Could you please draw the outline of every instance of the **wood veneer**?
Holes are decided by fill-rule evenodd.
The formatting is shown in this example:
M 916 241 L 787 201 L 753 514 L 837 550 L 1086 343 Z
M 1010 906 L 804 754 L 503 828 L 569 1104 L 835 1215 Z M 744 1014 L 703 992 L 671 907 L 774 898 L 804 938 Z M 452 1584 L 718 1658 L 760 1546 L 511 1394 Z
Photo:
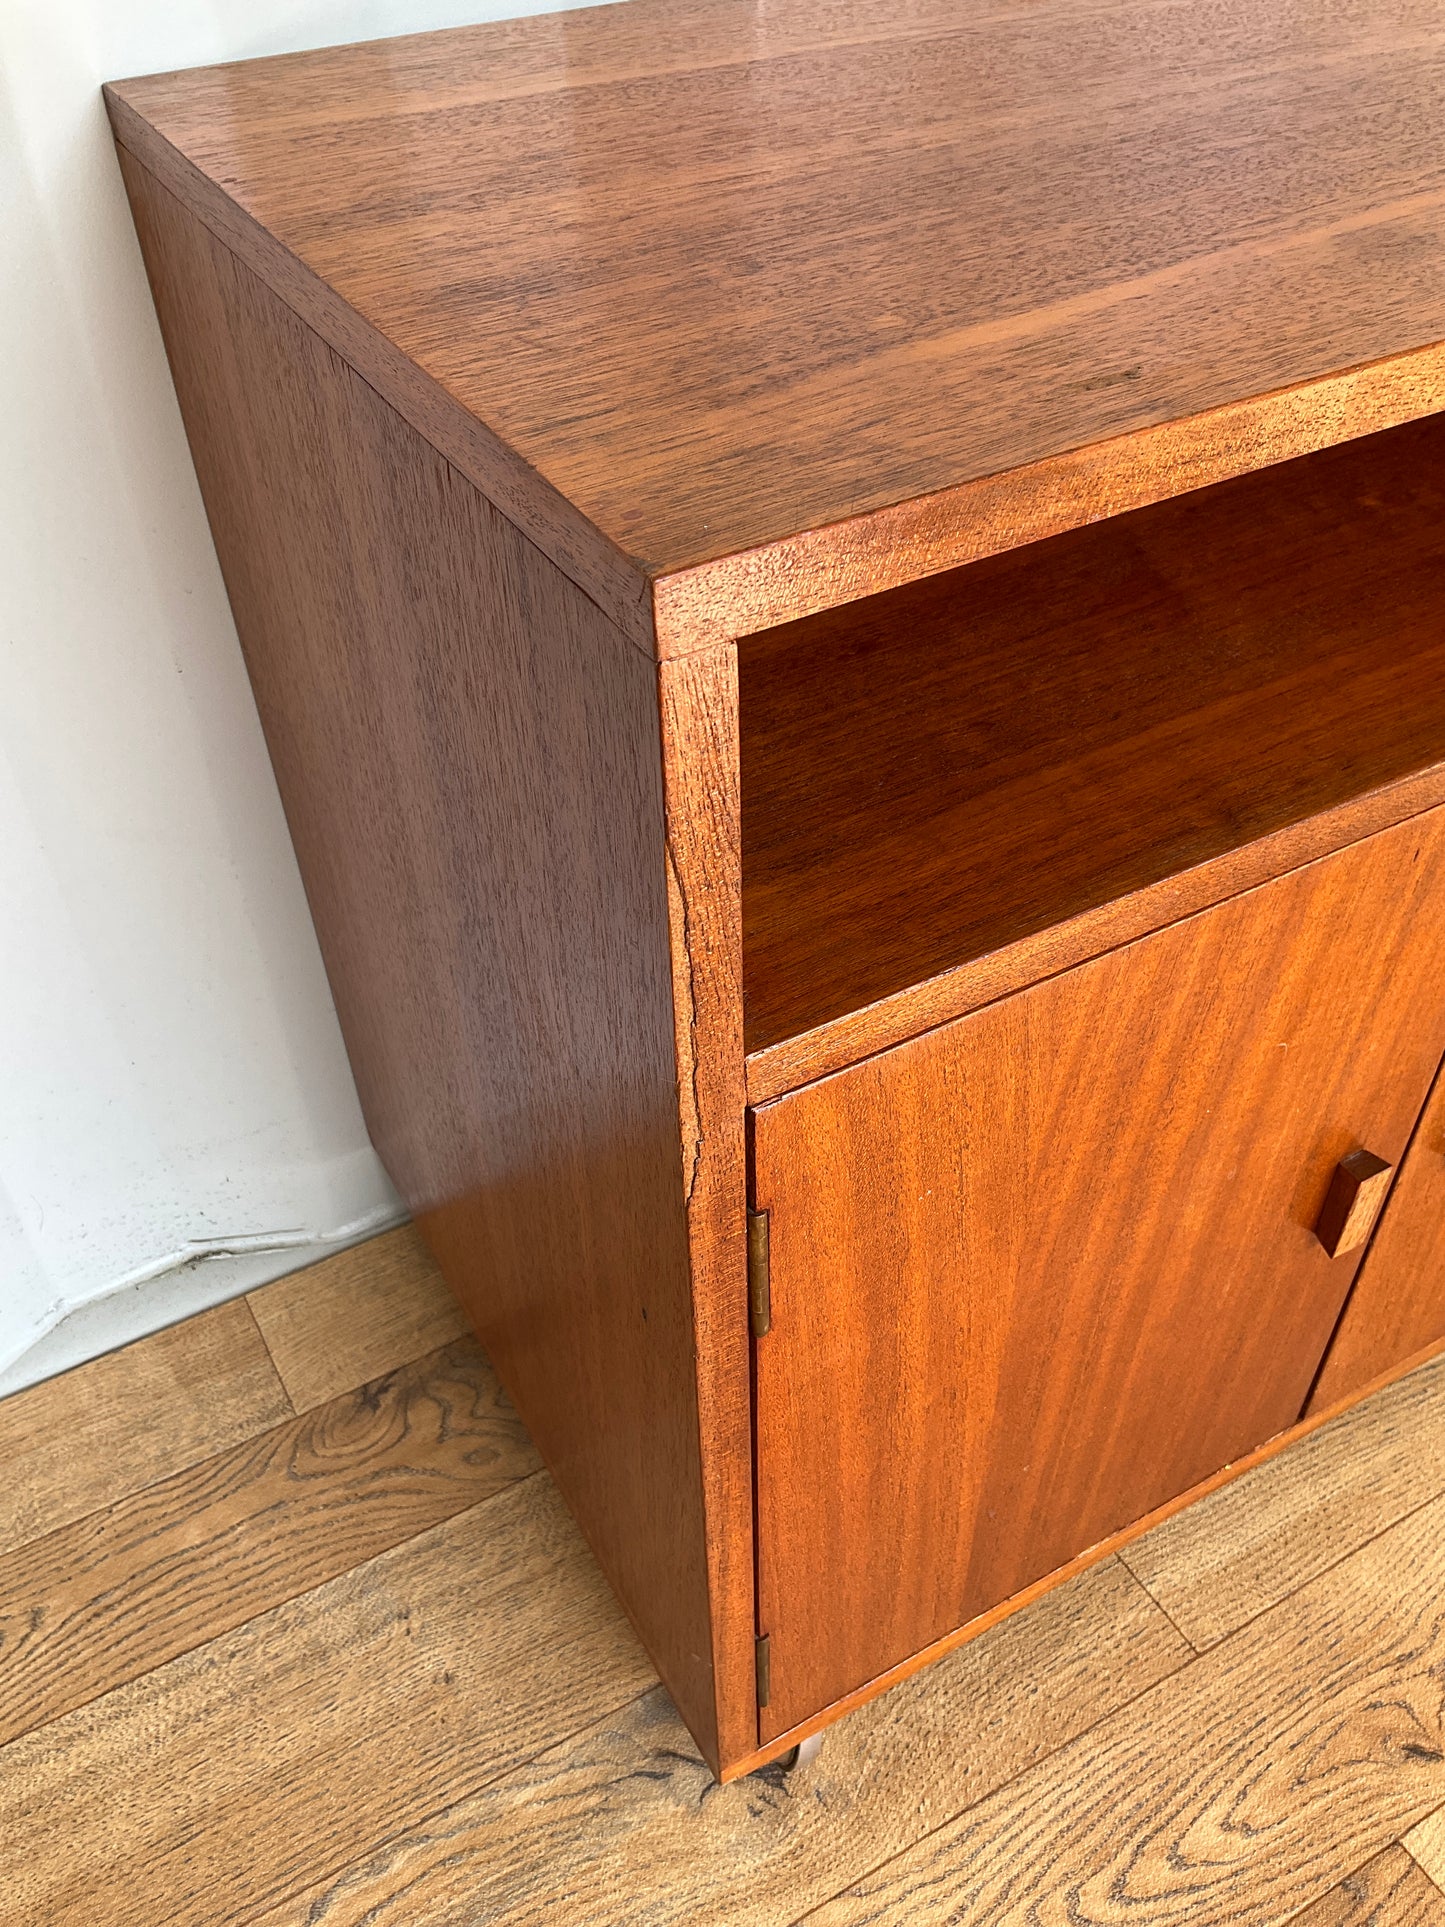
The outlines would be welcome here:
M 957 1150 L 945 1110 L 917 1153 L 900 1149 L 905 1114 L 952 1087 L 911 1078 L 952 1019 L 1007 1040 L 1012 1010 L 1084 1009 L 1101 981 L 1138 1020 L 1214 1038 L 1219 1000 L 1196 972 L 1193 1006 L 1149 960 L 1294 901 L 1316 911 L 1311 928 L 1259 938 L 1287 999 L 1315 965 L 1372 971 L 1438 865 L 1400 871 L 1400 849 L 1434 847 L 1445 783 L 1438 424 L 1445 402 L 1445 162 L 1432 132 L 1445 80 L 1445 24 L 1420 0 L 1308 0 L 1286 13 L 1144 0 L 1036 0 L 1031 6 L 800 0 L 764 16 L 741 0 L 634 0 L 633 4 L 120 84 L 106 93 L 199 473 L 371 1132 L 713 1768 L 736 1776 L 828 1713 L 830 1646 L 799 1668 L 791 1633 L 773 1658 L 780 1699 L 757 1717 L 754 1501 L 773 1525 L 786 1487 L 822 1516 L 799 1403 L 781 1428 L 761 1354 L 755 1491 L 745 1231 L 745 1107 L 790 1093 L 758 1122 L 760 1152 L 798 1119 L 881 1076 L 902 1107 L 858 1123 L 845 1179 Z M 1441 1045 L 1417 940 L 1370 1024 L 1331 978 L 1310 1021 L 1341 1056 L 1340 1086 L 1380 1098 L 1357 1131 L 1397 1159 Z M 1136 1478 L 1168 1485 L 1278 1413 L 1322 1350 L 1353 1260 L 1260 1343 L 1256 1410 L 1237 1385 Z M 1152 1407 L 1117 1422 L 1099 1405 L 1100 1472 L 1078 1478 L 1072 1527 L 1042 1509 L 1011 1552 L 980 1528 L 977 1597 L 996 1589 L 1146 1495 L 1109 1454 Z M 1226 1176 L 1090 1217 L 1088 1148 L 1017 1210 L 1090 1245 L 1200 1227 Z M 1277 1161 L 1326 1087 L 1251 1033 L 1237 1046 L 1250 1077 L 1198 1127 L 1240 1161 L 1249 1123 Z M 1132 1105 L 1152 1091 L 1166 1139 L 1198 1080 L 1134 1085 L 1123 1046 L 1103 1082 Z M 1119 1302 L 1168 1358 L 1179 1277 L 1148 1305 L 1140 1259 Z M 1098 1104 L 1064 1093 L 1097 1138 L 1091 1157 L 1143 1185 L 1140 1145 L 1118 1152 Z M 819 1618 L 820 1566 L 794 1562 L 795 1629 Z M 1340 1124 L 1308 1147 L 1306 1188 L 1352 1146 Z M 1236 1185 L 1267 1270 L 1280 1228 Z M 905 1573 L 906 1612 L 951 1578 Z M 1319 880 L 1348 873 L 1360 886 L 1349 907 Z
M 1391 1162 L 1400 1158 L 1445 1047 L 1445 814 L 1439 810 L 756 1111 L 754 1205 L 770 1214 L 771 1328 L 757 1343 L 758 1615 L 772 1647 L 773 1693 L 760 1719 L 764 1739 L 784 1732 L 1285 1429 L 1300 1415 L 1360 1255 L 1327 1258 L 1313 1230 L 1337 1161 L 1366 1136 Z
M 655 670 L 578 591 L 159 184 L 128 157 L 124 171 L 226 580 L 371 1134 L 670 1687 L 710 1754 L 739 1747 L 719 1738 L 707 1538 L 714 1533 L 751 1569 L 747 1474 L 725 1486 L 737 1516 L 708 1518 L 703 1452 L 748 1465 L 747 1341 L 697 1350 L 678 1111 L 660 724 Z M 745 1618 L 732 1637 L 747 1669 L 751 1635 Z M 698 1272 L 697 1299 L 730 1282 Z M 733 1125 L 741 1196 L 741 1112 Z
M 740 648 L 746 1033 L 754 1100 L 774 1094 L 765 1078 L 813 1076 L 967 1007 L 968 988 L 935 979 L 1129 898 L 1336 809 L 1339 843 L 1359 834 L 1358 804 L 1427 771 L 1445 777 L 1445 422 L 1432 420 L 1325 452 L 746 640 Z M 1105 925 L 1093 939 L 1101 949 L 1139 931 Z M 1226 876 L 1220 896 L 1258 878 Z M 872 1008 L 900 994 L 898 1010 Z
M 1337 1164 L 1315 1225 L 1315 1233 L 1328 1257 L 1334 1258 L 1352 1252 L 1368 1241 L 1389 1191 L 1395 1167 L 1364 1148 L 1347 1153 Z
M 1422 0 L 1314 0 L 1300 8 L 1191 7 L 1174 0 L 1052 0 L 1028 8 L 855 0 L 762 13 L 742 0 L 633 0 L 633 4 L 128 82 L 109 93 L 118 135 L 375 383 L 617 617 L 654 599 L 661 654 L 700 646 L 1445 406 L 1445 164 L 1434 136 L 1445 79 L 1445 27 Z
M 766 1743 L 745 1767 L 758 1770 L 798 1744 L 932 1666 L 1117 1556 L 1135 1570 L 1141 1543 L 1151 1548 L 1155 1535 L 1178 1520 L 1193 1519 L 1202 1508 L 1230 1503 L 1236 1486 L 1252 1491 L 1251 1475 L 1261 1474 L 1327 1425 L 1376 1393 L 1404 1391 L 1416 1375 L 1426 1396 L 1442 1359 L 1439 1347 L 1393 1363 L 1386 1372 L 1331 1407 L 1312 1407 L 1300 1420 L 1259 1447 L 1092 1546 L 1056 1570 L 994 1606 Z M 1347 1542 L 1352 1528 L 1332 1515 L 1291 1522 L 1307 1533 L 1312 1557 L 1284 1556 L 1263 1575 L 1255 1567 L 1260 1592 L 1275 1600 L 1336 1563 L 1327 1550 L 1332 1537 Z M 1400 1519 L 1415 1507 L 1372 1483 L 1369 1538 L 1377 1537 L 1382 1518 Z M 1400 1482 L 1412 1492 L 1435 1492 L 1439 1486 L 1432 1466 L 1411 1462 L 1411 1477 Z M 1379 1509 L 1382 1498 L 1395 1509 L 1387 1514 Z M 1362 1475 L 1371 1479 L 1377 1467 Z
M 1392 1189 L 1390 1203 L 1365 1259 L 1311 1396 L 1310 1409 L 1323 1409 L 1359 1390 L 1398 1360 L 1445 1341 L 1445 1074 L 1441 1072 Z

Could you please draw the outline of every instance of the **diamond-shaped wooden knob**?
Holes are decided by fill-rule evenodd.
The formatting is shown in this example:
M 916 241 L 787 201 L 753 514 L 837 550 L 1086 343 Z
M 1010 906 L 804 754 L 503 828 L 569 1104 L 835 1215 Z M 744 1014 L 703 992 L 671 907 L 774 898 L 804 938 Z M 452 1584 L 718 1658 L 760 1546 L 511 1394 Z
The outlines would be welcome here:
M 1316 1234 L 1330 1257 L 1340 1256 L 1361 1246 L 1370 1234 L 1388 1190 L 1394 1167 L 1362 1148 L 1345 1156 L 1337 1165 L 1316 1224 Z

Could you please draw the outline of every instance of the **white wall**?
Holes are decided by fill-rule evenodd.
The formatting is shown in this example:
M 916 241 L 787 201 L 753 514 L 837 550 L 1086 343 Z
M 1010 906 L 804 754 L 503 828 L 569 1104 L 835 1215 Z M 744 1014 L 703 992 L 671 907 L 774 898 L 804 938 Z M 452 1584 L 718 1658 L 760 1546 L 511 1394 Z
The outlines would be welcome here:
M 191 468 L 98 91 L 104 79 L 533 10 L 502 0 L 272 0 L 0 0 L 0 772 L 0 1390 L 11 1389 L 289 1269 L 398 1216 L 396 1200 L 367 1141 Z

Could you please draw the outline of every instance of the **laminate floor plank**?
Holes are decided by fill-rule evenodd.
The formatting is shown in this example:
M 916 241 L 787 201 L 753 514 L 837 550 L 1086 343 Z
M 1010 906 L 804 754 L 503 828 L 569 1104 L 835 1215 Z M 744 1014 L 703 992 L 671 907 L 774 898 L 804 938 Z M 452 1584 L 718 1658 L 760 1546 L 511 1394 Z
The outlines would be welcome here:
M 474 1340 L 463 1339 L 356 1392 L 349 1393 L 0 1558 L 0 1743 L 53 1719 L 449 1518 L 540 1468 L 537 1454 Z
M 1404 1520 L 1109 1720 L 809 1915 L 809 1927 L 939 1927 L 1034 1927 L 1042 1920 L 1106 1926 L 1144 1920 L 1152 1927 L 1269 1927 L 1325 1894 L 1445 1800 L 1445 1500 L 1438 1500 Z
M 467 1321 L 413 1226 L 405 1225 L 250 1293 L 248 1302 L 297 1412 L 306 1410 L 416 1360 L 468 1331 Z
M 1338 1886 L 1291 1919 L 1290 1927 L 1445 1927 L 1445 1898 L 1402 1847 L 1392 1846 L 1346 1878 Z
M 656 1679 L 545 1473 L 539 1473 L 399 1547 L 0 1749 L 0 1841 L 5 1842 L 5 1927 L 238 1927 L 289 1894 L 360 1857 L 398 1828 L 475 1794 L 485 1783 L 651 1687 Z
M 1445 1359 L 1432 1363 L 837 1725 L 810 1767 L 715 1787 L 478 1352 L 409 1229 L 258 1292 L 301 1417 L 244 1304 L 229 1305 L 0 1404 L 0 1447 L 21 1470 L 0 1500 L 21 1540 L 0 1552 L 0 1735 L 30 1728 L 0 1747 L 0 1921 L 24 1927 L 672 1927 L 677 1924 L 966 1927 L 1224 1927 L 1445 1927 L 1445 1710 Z M 379 1381 L 312 1396 L 379 1356 Z
M 1172 1517 L 1119 1554 L 1189 1640 L 1203 1652 L 1445 1489 L 1445 1356 L 1430 1361 L 1243 1476 Z
M 1403 1845 L 1437 1887 L 1445 1888 L 1445 1805 L 1423 1819 L 1404 1837 Z
M 292 1415 L 292 1408 L 247 1304 L 238 1299 L 0 1400 L 0 1551 L 8 1551 L 93 1513 L 272 1427 Z
M 1110 1560 L 835 1726 L 816 1761 L 791 1776 L 775 1769 L 719 1789 L 661 1688 L 418 1827 L 398 1831 L 343 1875 L 303 1892 L 265 1916 L 264 1927 L 524 1927 L 662 1927 L 662 1923 L 727 1922 L 729 1927 L 781 1927 L 835 1890 L 844 1879 L 919 1836 L 1194 1657 L 1146 1595 Z

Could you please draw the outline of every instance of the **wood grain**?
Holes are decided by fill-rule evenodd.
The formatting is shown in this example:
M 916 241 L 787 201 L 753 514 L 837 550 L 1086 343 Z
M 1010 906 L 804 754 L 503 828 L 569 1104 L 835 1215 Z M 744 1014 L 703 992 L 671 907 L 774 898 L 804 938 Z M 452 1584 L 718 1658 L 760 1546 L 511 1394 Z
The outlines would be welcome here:
M 712 1323 L 707 1294 L 734 1289 L 725 1275 L 690 1267 L 669 910 L 667 840 L 657 666 L 620 642 L 608 619 L 132 160 L 124 165 L 196 463 L 369 1129 L 378 1150 L 704 1750 L 719 1755 L 708 1537 L 726 1527 L 707 1507 L 747 1459 L 746 1347 L 699 1352 L 694 1331 Z
M 990 557 L 1323 449 L 1433 415 L 1445 407 L 1445 349 L 1438 345 L 1156 427 L 1143 429 L 765 545 L 663 578 L 652 586 L 656 651 L 664 657 L 707 646 L 719 636 L 747 635 Z
M 770 1210 L 772 1330 L 757 1346 L 759 1625 L 772 1641 L 772 1697 L 759 1722 L 765 1741 L 1023 1588 L 1290 1425 L 1300 1412 L 1349 1285 L 1351 1262 L 1327 1259 L 1312 1231 L 1335 1161 L 1364 1138 L 1398 1159 L 1445 1045 L 1445 932 L 1434 910 L 1445 881 L 1445 815 L 1400 828 L 755 1112 L 755 1206 Z
M 1336 1568 L 1337 1626 L 1302 1638 L 1298 1602 L 1282 1596 L 1313 1576 L 1311 1541 L 1337 1563 L 1422 1493 L 1411 1467 L 1440 1460 L 1439 1362 L 1315 1435 L 1339 1449 L 1315 1455 L 1308 1440 L 1284 1452 L 1274 1497 L 1213 1517 L 1212 1572 L 1280 1541 L 1274 1593 L 1245 1637 L 1271 1646 L 1268 1667 L 1215 1682 L 1195 1723 L 1161 1722 L 1156 1681 L 1183 1686 L 1194 1668 L 1187 1648 L 1117 1560 L 1108 1560 L 840 1723 L 812 1767 L 717 1788 L 661 1689 L 596 1706 L 586 1654 L 506 1766 L 494 1773 L 486 1719 L 478 1779 L 456 1767 L 476 1705 L 497 1694 L 517 1715 L 532 1677 L 546 1687 L 554 1649 L 571 1666 L 559 1628 L 593 1639 L 586 1598 L 605 1604 L 580 1544 L 552 1503 L 534 1521 L 510 1511 L 473 1542 L 431 1532 L 348 1584 L 336 1580 L 264 1619 L 253 1639 L 233 1635 L 49 1727 L 51 1753 L 69 1752 L 56 1826 L 81 1812 L 79 1830 L 58 1838 L 28 1813 L 17 1837 L 8 1830 L 12 1763 L 34 1773 L 46 1737 L 0 1752 L 0 1827 L 6 1827 L 6 1920 L 33 1927 L 81 1917 L 95 1927 L 152 1927 L 179 1893 L 182 1919 L 287 1927 L 468 1927 L 482 1910 L 501 1927 L 652 1927 L 717 1918 L 742 1927 L 782 1927 L 954 1820 L 991 1811 L 991 1841 L 1018 1803 L 1063 1819 L 1103 1806 L 1120 1851 L 1148 1870 L 1160 1839 L 1204 1843 L 1221 1808 L 1237 1880 L 1229 1908 L 1202 1901 L 1199 1918 L 1271 1923 L 1287 1915 L 1315 1927 L 1424 1927 L 1404 1906 L 1429 1898 L 1383 1844 L 1368 1763 L 1341 1761 L 1334 1707 L 1340 1669 L 1412 1650 L 1390 1618 L 1366 1625 L 1359 1589 Z M 1079 1916 L 1069 1855 L 1040 1870 L 1026 1851 L 1012 1864 L 1038 1876 L 1037 1913 Z M 1424 1539 L 1424 1563 L 1379 1563 L 1412 1599 L 1440 1594 L 1439 1522 Z M 1189 1770 L 1184 1799 L 1199 1828 L 1159 1803 L 1156 1767 L 1169 1750 Z M 173 1857 L 133 1891 L 124 1842 L 135 1832 Z M 1130 1895 L 1125 1917 L 1155 1920 L 1154 1895 L 1105 1882 L 1109 1897 L 1083 1919 L 1110 1921 L 1109 1900 Z M 924 1918 L 976 1917 L 945 1868 Z M 426 1724 L 438 1746 L 437 1805 L 414 1797 Z M 1296 1713 L 1283 1777 L 1270 1680 L 1287 1688 Z M 1145 1772 L 1100 1784 L 1130 1732 L 1145 1749 Z M 38 1837 L 44 1861 L 39 1893 L 18 1894 L 11 1875 Z M 306 1505 L 309 1482 L 290 1482 L 264 1529 L 284 1539 L 286 1509 Z M 1427 1863 L 1439 1820 L 1414 1821 L 1407 1840 Z M 488 1542 L 498 1555 L 479 1594 L 460 1598 Z M 178 1530 L 195 1485 L 171 1480 L 169 1514 Z M 1077 1743 L 1041 1799 L 1037 1777 L 1060 1747 Z M 1375 1698 L 1388 1722 L 1403 1702 L 1383 1672 Z M 339 1823 L 344 1857 L 331 1860 L 323 1836 Z M 390 1267 L 391 1288 L 404 1308 L 408 1273 Z M 1311 1743 L 1310 1707 L 1324 1713 L 1323 1745 Z M 184 1581 L 198 1596 L 207 1582 L 202 1560 Z M 446 1670 L 461 1676 L 462 1704 L 444 1691 Z M 383 1633 L 376 1593 L 401 1620 Z M 202 1721 L 194 1755 L 184 1741 L 191 1717 Z M 396 1762 L 385 1751 L 392 1722 L 400 1723 Z M 1198 1864 L 1179 1854 L 1171 1864 L 1192 1879 Z M 1289 1888 L 1277 1909 L 1260 1887 Z M 82 1397 L 83 1372 L 59 1382 Z
M 746 641 L 739 650 L 747 1048 L 755 1061 L 789 1042 L 792 1073 L 812 1076 L 957 1011 L 940 1007 L 938 977 L 1033 937 L 1057 943 L 1063 926 L 1335 809 L 1335 847 L 1379 824 L 1344 807 L 1445 762 L 1445 422 L 1429 421 L 1181 499 Z M 806 1034 L 832 1024 L 838 1031 L 822 1060 Z M 885 1018 L 875 1005 L 916 985 L 924 987 Z M 1221 895 L 1258 879 L 1229 865 Z M 1102 929 L 1103 945 L 1139 931 Z
M 465 1314 L 446 1285 L 415 1226 L 403 1226 L 250 1293 L 247 1300 L 296 1412 L 304 1412 L 428 1355 L 468 1329 Z
M 452 1516 L 539 1469 L 536 1454 L 473 1340 L 465 1339 L 0 1558 L 0 1743 L 30 1730 L 125 1683 Z
M 0 1835 L 6 1842 L 7 1918 L 31 1927 L 82 1919 L 119 1927 L 204 1927 L 248 1919 L 536 1753 L 570 1722 L 584 1726 L 654 1684 L 654 1677 L 545 1474 L 538 1474 L 406 1544 L 0 1749 Z
M 760 1105 L 1050 977 L 1223 902 L 1445 803 L 1445 764 L 1416 777 L 1380 789 L 1078 915 L 784 1041 L 748 1054 L 746 1069 L 749 1104 Z
M 291 1415 L 291 1407 L 249 1310 L 242 1300 L 222 1306 L 79 1367 L 74 1371 L 0 1400 L 0 1554 L 24 1545 L 263 1432 Z
M 730 1927 L 783 1927 L 836 1891 L 843 1881 L 918 1839 L 960 1807 L 978 1800 L 1174 1670 L 1189 1653 L 1161 1615 L 1112 1563 L 1057 1591 L 1028 1622 L 1014 1621 L 834 1730 L 816 1763 L 792 1778 L 777 1771 L 717 1789 L 663 1694 L 650 1694 L 420 1826 L 398 1833 L 365 1862 L 291 1899 L 257 1923 L 260 1927 L 448 1927 L 480 1918 L 501 1927 L 661 1927 L 725 1919 Z
M 1328 1894 L 1290 1919 L 1299 1927 L 1445 1927 L 1445 1897 L 1401 1846 L 1390 1847 L 1350 1875 Z
M 1445 1614 L 1437 1578 L 1445 1505 L 1437 1501 L 1089 1734 L 859 1882 L 811 1916 L 810 1927 L 936 1927 L 943 1918 L 977 1927 L 1018 1927 L 1044 1919 L 1087 1921 L 1101 1927 L 1144 1919 L 1157 1927 L 1221 1927 L 1238 1921 L 1276 1923 L 1324 1894 L 1440 1804 L 1445 1794 L 1445 1731 L 1438 1674 L 1445 1661 Z
M 1116 0 L 960 9 L 935 0 L 901 11 L 878 0 L 793 5 L 765 19 L 741 0 L 637 0 L 622 13 L 606 8 L 124 83 L 108 95 L 118 135 L 389 397 L 622 622 L 651 578 L 662 653 L 682 652 L 1443 406 L 1445 167 L 1431 135 L 1445 82 L 1445 29 L 1422 0 L 1315 0 L 1287 11 Z
M 1393 1189 L 1389 1208 L 1361 1268 L 1311 1398 L 1311 1407 L 1317 1410 L 1350 1393 L 1397 1358 L 1445 1339 L 1445 1078 L 1438 1078 Z
M 1338 1162 L 1316 1222 L 1315 1232 L 1328 1256 L 1335 1257 L 1358 1249 L 1369 1237 L 1387 1195 L 1395 1168 L 1365 1148 L 1348 1153 Z
M 712 1647 L 718 1728 L 716 1760 L 725 1770 L 756 1748 L 755 1581 L 753 1540 L 752 1375 L 746 1291 L 746 1164 L 742 976 L 742 930 L 736 651 L 720 649 L 661 667 L 659 678 L 679 1121 L 691 1271 Z
M 1438 1887 L 1445 1881 L 1445 1805 L 1422 1820 L 1405 1835 L 1404 1844 L 1407 1850 Z
M 1285 13 L 1154 0 L 1041 0 L 1031 7 L 799 0 L 767 21 L 737 0 L 640 0 L 633 6 L 128 83 L 108 99 L 186 423 L 371 1133 L 711 1765 L 735 1774 L 764 1742 L 954 1630 L 1294 1418 L 1351 1274 L 1316 1275 L 1297 1246 L 1329 1165 L 1365 1140 L 1397 1159 L 1445 1037 L 1423 892 L 1442 887 L 1441 821 L 1406 822 L 1445 786 L 1440 439 L 1445 397 L 1445 166 L 1431 132 L 1445 96 L 1445 26 L 1424 0 L 1307 0 Z M 759 1115 L 760 1180 L 792 1213 L 791 1281 L 833 1267 L 795 1342 L 760 1354 L 760 1516 L 773 1534 L 756 1597 L 788 1685 L 756 1726 L 749 1362 L 744 1301 L 744 1102 L 940 1016 L 1314 858 L 1389 821 L 1382 840 L 1212 913 L 1214 940 L 1182 926 L 967 1021 L 994 1052 L 934 1039 Z M 957 1098 L 979 1143 L 1022 1143 L 969 1173 L 1005 1291 L 956 1232 Z M 356 1367 L 288 1344 L 282 1295 L 269 1307 L 288 1384 L 324 1400 Z M 927 1287 L 899 1330 L 877 1298 L 913 1264 Z M 962 1252 L 972 1292 L 965 1347 L 945 1289 Z M 1034 1246 L 1057 1253 L 1042 1314 L 1025 1277 Z M 963 1539 L 954 1474 L 969 1444 Z
M 1434 1360 L 1298 1441 L 1283 1454 L 1197 1502 L 1121 1550 L 1120 1557 L 1198 1650 L 1213 1646 L 1376 1535 L 1445 1491 L 1445 1361 Z

